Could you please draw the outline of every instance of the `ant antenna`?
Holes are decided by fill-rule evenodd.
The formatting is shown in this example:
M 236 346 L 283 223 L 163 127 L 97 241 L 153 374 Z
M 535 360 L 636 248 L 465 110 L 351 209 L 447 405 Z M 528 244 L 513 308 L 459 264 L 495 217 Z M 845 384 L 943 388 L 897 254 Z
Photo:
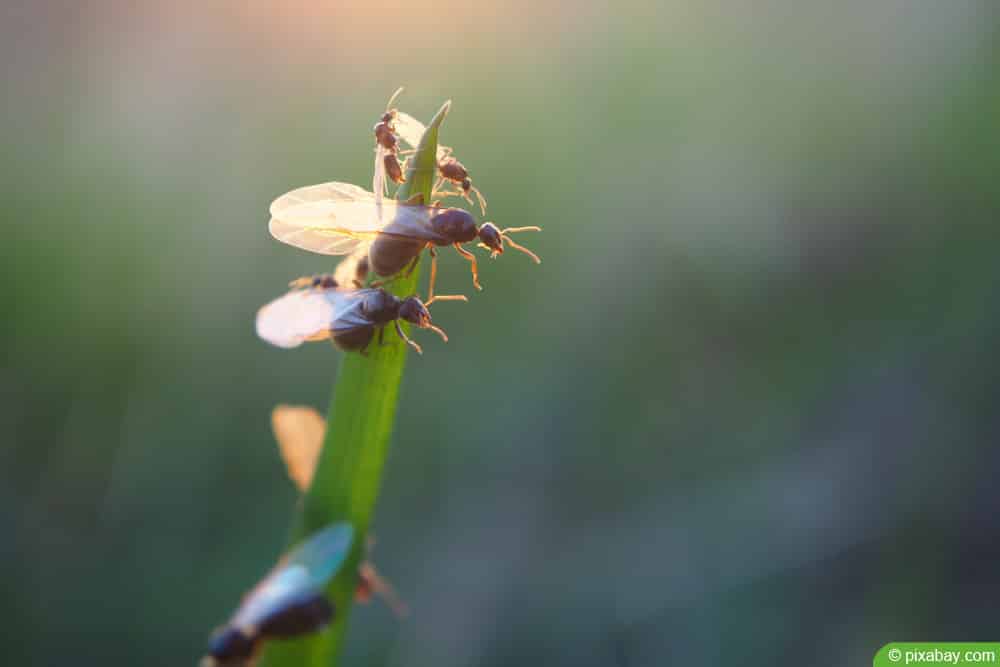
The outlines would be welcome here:
M 470 190 L 476 195 L 481 211 L 482 215 L 485 215 L 486 208 L 487 206 L 486 201 L 479 189 L 474 186 L 473 187 L 470 182 Z M 467 194 L 463 196 L 470 204 L 472 203 Z
M 370 561 L 366 560 L 359 565 L 359 572 L 362 578 L 368 580 L 371 584 L 373 592 L 382 597 L 395 615 L 401 619 L 409 615 L 409 610 L 407 605 L 400 599 L 393 586 L 385 579 L 379 575 L 373 564 Z
M 399 96 L 404 90 L 404 87 L 399 87 L 392 95 L 387 103 L 386 108 L 387 112 L 391 110 L 393 104 Z
M 529 256 L 536 264 L 541 264 L 541 259 L 535 253 L 513 241 L 508 234 L 529 231 L 534 231 L 538 232 L 542 231 L 540 227 L 536 226 L 526 226 L 528 227 L 506 228 L 500 232 L 501 237 L 512 247 Z

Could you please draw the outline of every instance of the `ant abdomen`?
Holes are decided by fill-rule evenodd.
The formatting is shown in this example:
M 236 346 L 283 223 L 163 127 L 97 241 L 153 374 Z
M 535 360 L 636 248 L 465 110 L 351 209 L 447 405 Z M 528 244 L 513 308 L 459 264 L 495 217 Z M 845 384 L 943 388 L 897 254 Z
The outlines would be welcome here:
M 426 245 L 426 241 L 409 239 L 386 235 L 378 235 L 372 243 L 368 253 L 371 271 L 380 276 L 393 276 L 401 271 L 420 254 Z
M 407 182 L 402 171 L 402 167 L 395 153 L 390 152 L 385 155 L 383 161 L 386 174 L 393 182 L 402 183 Z

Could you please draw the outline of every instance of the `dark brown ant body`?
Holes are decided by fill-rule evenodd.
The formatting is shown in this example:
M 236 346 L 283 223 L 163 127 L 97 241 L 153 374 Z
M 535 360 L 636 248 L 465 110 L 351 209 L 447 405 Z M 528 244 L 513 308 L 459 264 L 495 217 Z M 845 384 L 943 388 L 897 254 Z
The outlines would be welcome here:
M 450 156 L 445 156 L 437 163 L 440 177 L 434 189 L 437 194 L 448 196 L 460 196 L 471 204 L 470 192 L 476 195 L 481 210 L 485 215 L 486 205 L 485 199 L 479 190 L 473 186 L 467 170 L 463 164 L 455 158 Z M 439 191 L 445 180 L 449 181 L 461 189 L 457 192 Z
M 398 140 L 393 123 L 397 113 L 397 109 L 389 109 L 384 113 L 379 122 L 375 125 L 373 129 L 376 141 L 380 145 L 386 150 L 393 153 L 398 152 Z
M 323 444 L 324 435 L 327 427 L 326 420 L 313 407 L 281 404 L 272 410 L 272 427 L 289 477 L 301 494 L 308 493 Z M 380 575 L 370 558 L 375 542 L 374 534 L 367 535 L 366 556 L 358 566 L 358 580 L 355 587 L 354 600 L 361 603 L 367 603 L 376 595 L 381 596 L 396 615 L 402 618 L 408 614 L 407 606 L 399 597 L 390 582 Z
M 200 663 L 202 667 L 248 667 L 253 664 L 263 644 L 270 639 L 285 639 L 313 633 L 327 625 L 334 616 L 334 606 L 325 596 L 324 589 L 327 581 L 334 576 L 348 555 L 354 530 L 347 522 L 331 525 L 315 534 L 286 555 L 271 572 L 247 594 L 229 620 L 211 635 L 207 654 Z
M 429 329 L 440 335 L 446 343 L 448 339 L 444 331 L 432 324 L 430 314 L 425 305 L 418 297 L 413 296 L 401 299 L 381 288 L 359 290 L 364 293 L 357 306 L 346 311 L 332 324 L 330 333 L 333 344 L 343 350 L 364 352 L 371 342 L 378 328 L 381 342 L 384 329 L 390 322 L 394 325 L 397 335 L 421 355 L 423 350 L 418 344 L 407 337 L 400 325 L 400 320 L 404 320 L 419 328 Z
M 466 167 L 453 156 L 453 148 L 439 144 L 436 157 L 439 178 L 433 189 L 433 196 L 458 196 L 473 204 L 470 194 L 475 194 L 482 212 L 485 215 L 486 200 L 480 191 L 474 187 Z M 411 149 L 399 152 L 399 154 L 406 155 L 414 153 L 426 129 L 422 123 L 408 114 L 393 109 L 393 130 L 398 132 L 393 136 L 397 139 L 401 138 Z M 456 186 L 457 192 L 445 191 L 440 189 L 446 181 Z
M 249 636 L 239 629 L 232 627 L 224 627 L 210 639 L 208 655 L 201 662 L 202 667 L 244 667 L 253 664 L 264 641 L 272 639 L 288 639 L 311 634 L 328 625 L 334 614 L 334 607 L 323 594 L 315 594 L 277 611 L 263 620 L 260 626 Z
M 399 151 L 398 140 L 393 123 L 396 113 L 394 108 L 385 113 L 379 123 L 373 127 L 377 145 L 384 154 L 381 159 L 382 163 L 381 167 L 389 178 L 397 183 L 405 183 L 405 178 L 398 157 Z
M 385 154 L 383 161 L 385 172 L 388 177 L 397 184 L 401 184 L 406 182 L 405 176 L 403 175 L 402 166 L 399 161 L 396 153 L 389 152 Z
M 459 208 L 429 208 L 430 217 L 418 234 L 405 229 L 406 222 L 389 224 L 373 241 L 368 254 L 372 268 L 377 275 L 390 276 L 397 274 L 409 265 L 411 270 L 416 264 L 422 251 L 427 247 L 432 255 L 428 297 L 433 298 L 433 290 L 436 277 L 436 248 L 450 245 L 469 262 L 475 288 L 482 290 L 478 277 L 477 259 L 461 245 L 480 238 L 480 245 L 490 250 L 493 258 L 504 252 L 504 241 L 530 257 L 537 263 L 541 261 L 534 253 L 511 240 L 508 234 L 525 231 L 541 231 L 538 227 L 511 228 L 500 230 L 492 222 L 486 222 L 477 227 L 475 220 L 469 212 Z
M 405 177 L 398 158 L 399 152 L 399 138 L 396 133 L 395 121 L 399 112 L 391 106 L 403 89 L 399 88 L 389 100 L 386 110 L 377 124 L 373 127 L 376 143 L 376 151 L 375 174 L 373 180 L 373 188 L 377 197 L 381 197 L 384 186 L 384 176 L 388 176 L 393 181 L 397 183 L 405 183 Z
M 401 299 L 381 288 L 344 289 L 332 288 L 293 290 L 258 310 L 256 321 L 257 334 L 264 340 L 279 347 L 290 348 L 297 347 L 305 342 L 330 339 L 336 347 L 344 350 L 365 352 L 378 329 L 380 343 L 383 339 L 385 325 L 392 323 L 400 338 L 418 352 L 422 353 L 420 346 L 406 336 L 400 325 L 400 320 L 404 320 L 419 328 L 430 329 L 447 341 L 445 332 L 432 324 L 430 315 L 425 303 L 415 296 Z M 427 305 L 436 300 L 466 300 L 465 296 L 440 296 L 427 299 Z
M 327 183 L 297 189 L 279 197 L 271 205 L 270 233 L 278 240 L 309 251 L 327 255 L 368 256 L 370 268 L 380 277 L 392 277 L 412 263 L 414 267 L 421 252 L 426 248 L 436 257 L 436 247 L 450 245 L 470 263 L 475 287 L 480 290 L 476 257 L 461 245 L 479 239 L 480 246 L 489 250 L 493 259 L 504 252 L 505 242 L 518 251 L 528 255 L 536 264 L 541 262 L 536 254 L 513 241 L 511 234 L 526 231 L 542 231 L 536 226 L 499 229 L 490 221 L 478 226 L 469 212 L 455 208 L 443 208 L 436 202 L 426 206 L 424 197 L 418 194 L 405 201 L 383 201 L 376 195 L 368 198 L 361 188 L 339 183 Z M 432 262 L 429 297 L 433 297 L 436 261 Z M 351 284 L 350 280 L 341 280 L 339 268 L 336 276 L 341 285 Z

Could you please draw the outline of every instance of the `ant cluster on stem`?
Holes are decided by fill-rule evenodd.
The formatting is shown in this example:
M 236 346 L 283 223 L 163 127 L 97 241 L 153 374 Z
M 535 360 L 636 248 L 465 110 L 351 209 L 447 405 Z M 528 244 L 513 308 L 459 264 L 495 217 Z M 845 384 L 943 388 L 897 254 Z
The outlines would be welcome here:
M 403 89 L 394 92 L 374 128 L 375 156 L 372 192 L 348 183 L 332 182 L 297 188 L 275 199 L 270 207 L 269 231 L 276 240 L 314 253 L 345 257 L 332 273 L 292 279 L 287 293 L 262 307 L 256 317 L 257 336 L 277 347 L 293 348 L 310 341 L 329 340 L 336 348 L 365 355 L 374 339 L 385 345 L 385 328 L 391 325 L 400 339 L 420 354 L 423 349 L 405 333 L 402 322 L 435 332 L 446 342 L 447 334 L 432 322 L 428 306 L 437 301 L 468 301 L 464 295 L 435 295 L 438 247 L 452 246 L 469 264 L 474 287 L 481 291 L 477 258 L 463 245 L 474 242 L 496 259 L 509 246 L 540 264 L 538 255 L 511 239 L 512 234 L 542 230 L 536 226 L 500 228 L 492 222 L 478 223 L 470 211 L 440 205 L 444 198 L 459 197 L 485 215 L 488 203 L 450 147 L 438 145 L 433 159 L 436 171 L 429 201 L 419 194 L 401 201 L 386 199 L 389 183 L 406 184 L 411 160 L 418 156 L 427 129 L 421 122 L 393 106 Z M 266 641 L 302 636 L 320 630 L 330 622 L 336 612 L 324 589 L 346 562 L 355 537 L 350 522 L 335 522 L 316 532 L 280 559 L 268 575 L 247 593 L 229 620 L 213 634 L 202 667 L 251 667 Z M 277 406 L 272 415 L 272 426 L 290 477 L 302 494 L 310 489 L 327 424 L 312 408 Z M 367 558 L 358 567 L 354 598 L 363 602 L 378 593 L 400 617 L 407 609 Z M 431 257 L 427 299 L 396 296 L 384 287 L 397 276 L 410 276 L 426 248 Z

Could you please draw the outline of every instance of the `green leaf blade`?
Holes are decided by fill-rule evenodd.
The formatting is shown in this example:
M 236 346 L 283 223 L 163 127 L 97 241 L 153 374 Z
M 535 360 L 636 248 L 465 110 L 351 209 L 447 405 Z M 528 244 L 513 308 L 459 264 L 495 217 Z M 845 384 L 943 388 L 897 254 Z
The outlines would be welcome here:
M 311 488 L 303 499 L 292 528 L 292 542 L 300 540 L 333 521 L 347 520 L 354 526 L 356 538 L 344 566 L 328 587 L 327 593 L 335 608 L 334 621 L 323 632 L 293 641 L 272 641 L 267 644 L 259 664 L 263 667 L 329 667 L 336 665 L 343 646 L 357 579 L 358 566 L 364 558 L 369 527 L 380 487 L 382 474 L 394 423 L 400 386 L 408 349 L 391 328 L 385 332 L 385 345 L 371 344 L 367 356 L 347 352 L 341 362 L 330 403 L 328 423 L 323 448 Z M 416 151 L 407 162 L 406 180 L 397 193 L 397 199 L 405 200 L 418 193 L 429 203 L 437 169 L 438 129 L 451 108 L 448 100 L 430 122 Z M 408 276 L 400 275 L 385 286 L 397 296 L 405 297 L 416 293 L 420 271 L 415 270 Z

